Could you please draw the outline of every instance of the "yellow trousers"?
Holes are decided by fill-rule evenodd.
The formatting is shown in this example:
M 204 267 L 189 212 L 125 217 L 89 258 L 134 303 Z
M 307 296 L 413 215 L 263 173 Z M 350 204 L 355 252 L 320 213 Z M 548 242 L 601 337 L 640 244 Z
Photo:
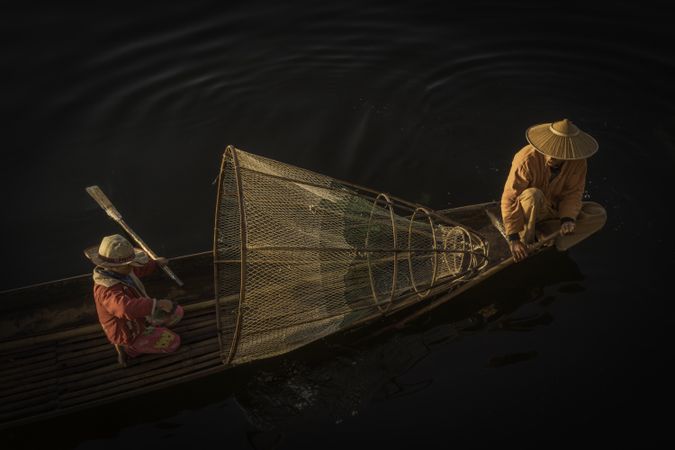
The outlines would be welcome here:
M 528 245 L 535 241 L 536 232 L 540 231 L 544 235 L 548 235 L 560 229 L 560 219 L 558 211 L 554 209 L 542 191 L 536 188 L 528 188 L 522 192 L 518 199 L 525 219 L 525 228 L 519 233 L 522 241 Z M 606 211 L 600 204 L 593 202 L 583 202 L 581 209 L 575 221 L 575 229 L 572 234 L 558 236 L 555 241 L 556 248 L 561 251 L 565 250 L 583 240 L 603 227 L 606 221 Z

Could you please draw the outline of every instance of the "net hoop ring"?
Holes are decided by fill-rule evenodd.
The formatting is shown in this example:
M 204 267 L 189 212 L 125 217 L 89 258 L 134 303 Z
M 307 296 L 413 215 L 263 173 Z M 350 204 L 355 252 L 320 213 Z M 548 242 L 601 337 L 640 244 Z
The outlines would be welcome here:
M 423 207 L 417 207 L 414 211 L 410 218 L 408 230 L 408 262 L 411 285 L 419 297 L 420 298 L 426 297 L 434 286 L 436 281 L 438 264 L 437 242 L 434 224 L 431 215 L 431 211 Z M 418 213 L 423 213 L 427 218 L 431 232 L 432 246 L 432 270 L 431 281 L 427 290 L 422 292 L 419 289 L 415 280 L 413 268 L 412 257 L 413 252 L 412 245 L 413 224 Z
M 386 313 L 393 303 L 397 280 L 398 262 L 397 251 L 397 236 L 395 219 L 391 200 L 387 194 L 381 193 L 376 196 L 372 205 L 370 214 L 367 225 L 367 229 L 364 244 L 366 251 L 366 256 L 369 279 L 373 300 L 381 313 Z M 374 214 L 382 200 L 388 210 L 392 228 L 393 246 L 392 252 L 393 258 L 392 280 L 390 293 L 388 300 L 380 301 L 378 297 L 374 279 L 371 259 L 372 251 L 368 251 L 370 236 Z
M 467 254 L 464 252 L 467 251 L 467 240 L 469 243 L 469 248 L 471 248 L 471 235 L 463 227 L 457 226 L 449 228 L 443 232 L 443 245 L 442 260 L 446 266 L 446 270 L 451 274 L 462 273 L 465 271 L 464 267 L 467 260 Z M 457 233 L 463 235 L 462 244 L 462 252 L 452 251 L 458 249 L 448 249 L 448 239 L 451 233 Z M 456 272 L 452 269 L 457 269 L 457 264 L 451 264 L 448 260 L 448 254 L 450 254 L 456 258 L 456 255 L 461 255 L 460 258 L 459 268 Z M 474 259 L 472 251 L 469 257 L 468 266 L 470 266 Z

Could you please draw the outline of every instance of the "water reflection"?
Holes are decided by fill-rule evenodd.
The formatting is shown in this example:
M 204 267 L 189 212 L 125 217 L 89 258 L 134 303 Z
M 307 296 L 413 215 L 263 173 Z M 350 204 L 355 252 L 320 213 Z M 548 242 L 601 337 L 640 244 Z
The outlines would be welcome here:
M 233 396 L 254 428 L 248 435 L 254 448 L 273 448 L 282 442 L 285 435 L 316 427 L 338 425 L 354 417 L 374 403 L 387 402 L 405 396 L 414 396 L 434 384 L 434 374 L 426 372 L 421 378 L 410 380 L 406 375 L 423 360 L 431 357 L 438 348 L 453 345 L 476 334 L 526 332 L 549 325 L 555 319 L 548 308 L 557 298 L 557 294 L 583 289 L 583 277 L 573 260 L 565 254 L 551 251 L 534 260 L 514 268 L 464 296 L 424 317 L 408 329 L 371 339 L 371 335 L 380 330 L 381 324 L 359 332 L 358 336 L 315 347 L 311 354 L 300 352 L 282 360 L 277 367 L 258 371 Z M 496 369 L 538 358 L 536 350 L 492 354 L 484 364 Z

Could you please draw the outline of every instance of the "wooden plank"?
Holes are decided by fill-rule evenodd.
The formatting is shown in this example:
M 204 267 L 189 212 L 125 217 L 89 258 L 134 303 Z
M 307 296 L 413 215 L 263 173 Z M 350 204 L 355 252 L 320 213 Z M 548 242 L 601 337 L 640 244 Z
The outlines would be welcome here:
M 222 365 L 219 351 L 208 354 L 204 356 L 208 361 L 197 364 L 191 360 L 186 361 L 183 367 L 180 369 L 164 372 L 157 376 L 150 377 L 137 381 L 129 383 L 123 386 L 118 386 L 113 389 L 101 389 L 89 395 L 76 397 L 66 400 L 59 400 L 60 407 L 67 407 L 85 403 L 95 402 L 103 398 L 126 392 L 134 391 L 139 394 L 147 391 L 146 386 L 162 381 L 174 378 L 181 375 L 198 372 L 200 369 L 205 368 Z
M 0 398 L 3 398 L 4 393 L 21 391 L 30 389 L 37 383 L 38 387 L 42 381 L 46 379 L 57 379 L 63 376 L 65 369 L 76 367 L 81 363 L 89 362 L 93 360 L 112 363 L 117 361 L 116 354 L 111 345 L 107 344 L 99 348 L 92 349 L 92 352 L 87 352 L 82 355 L 70 358 L 60 358 L 51 364 L 29 371 L 14 375 L 14 377 L 3 377 L 4 382 L 3 386 L 0 390 Z M 198 343 L 212 337 L 216 337 L 215 324 L 210 320 L 199 322 L 199 325 L 211 325 L 208 327 L 201 327 L 186 333 L 182 337 L 185 343 L 184 346 L 189 346 L 192 340 Z M 87 376 L 88 371 L 80 371 L 83 377 Z M 156 355 L 160 358 L 166 355 Z M 95 359 L 90 355 L 96 355 Z M 145 362 L 149 361 L 144 358 Z
M 145 382 L 151 382 L 176 373 L 180 374 L 203 367 L 205 362 L 214 365 L 221 365 L 216 336 L 208 342 L 206 341 L 185 350 L 181 355 L 163 355 L 151 365 L 147 364 L 137 366 L 135 372 L 130 372 L 117 366 L 108 369 L 100 376 L 86 376 L 92 373 L 84 374 L 86 378 L 84 383 L 72 383 L 65 385 L 61 383 L 59 379 L 46 380 L 41 388 L 4 397 L 3 402 L 0 406 L 0 415 L 10 409 L 18 412 L 40 402 L 47 402 L 57 396 L 60 404 L 84 397 L 88 399 L 104 397 L 107 393 L 129 388 L 129 386 L 141 386 Z
M 14 421 L 25 418 L 33 420 L 39 416 L 36 414 L 44 413 L 54 409 L 58 408 L 58 401 L 52 401 L 50 402 L 42 402 L 35 406 L 27 407 L 22 409 L 0 414 L 0 428 L 9 425 Z
M 21 411 L 27 415 L 20 417 L 11 417 L 11 415 L 0 416 L 0 429 L 32 423 L 39 420 L 56 417 L 94 407 L 112 403 L 124 399 L 138 395 L 139 393 L 135 391 L 129 391 L 106 397 L 96 401 L 67 407 L 59 407 L 58 402 L 46 403 L 39 408 L 35 408 L 30 411 Z M 221 372 L 228 369 L 228 366 L 220 364 L 218 366 L 208 367 L 195 372 L 161 381 L 145 388 L 144 393 L 160 390 L 178 384 L 190 381 Z
M 48 380 L 51 382 L 39 389 L 28 392 L 23 392 L 5 397 L 0 405 L 0 414 L 13 409 L 19 409 L 26 405 L 32 405 L 39 401 L 44 401 L 44 397 L 51 395 L 55 398 L 58 394 L 56 387 L 53 383 L 53 380 Z
M 91 334 L 93 336 L 99 337 L 97 333 L 103 333 L 100 324 L 96 324 L 88 325 L 81 327 L 63 331 L 2 342 L 0 342 L 0 355 L 7 352 L 21 348 L 25 348 L 53 341 L 58 341 L 70 338 L 79 338 Z M 183 306 L 186 313 L 212 307 L 216 304 L 214 299 Z M 238 295 L 233 295 L 224 298 L 220 301 L 229 301 L 238 299 Z
M 124 370 L 120 373 L 98 377 L 93 380 L 84 380 L 84 382 L 76 385 L 72 384 L 68 385 L 68 390 L 63 392 L 58 399 L 66 403 L 70 398 L 81 397 L 93 393 L 99 396 L 108 391 L 118 389 L 126 389 L 133 384 L 148 379 L 153 379 L 158 376 L 184 368 L 189 368 L 196 362 L 212 361 L 215 363 L 220 363 L 216 346 L 216 352 L 211 349 L 207 348 L 200 351 L 194 350 L 187 359 L 183 358 L 170 361 L 160 360 L 161 364 L 156 365 L 152 370 L 146 370 L 142 366 L 140 371 L 125 376 Z

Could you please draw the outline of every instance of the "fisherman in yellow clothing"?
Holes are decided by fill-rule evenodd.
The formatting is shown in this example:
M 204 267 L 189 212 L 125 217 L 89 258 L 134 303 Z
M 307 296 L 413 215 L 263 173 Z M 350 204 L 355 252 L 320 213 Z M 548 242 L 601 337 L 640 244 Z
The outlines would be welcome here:
M 501 209 L 505 232 L 509 240 L 510 249 L 516 263 L 528 256 L 528 246 L 542 237 L 560 229 L 560 234 L 555 241 L 557 249 L 563 251 L 601 229 L 606 221 L 606 210 L 598 203 L 582 201 L 586 181 L 587 159 L 598 150 L 598 142 L 567 119 L 555 122 L 534 125 L 525 132 L 528 144 L 515 154 L 501 199 Z

